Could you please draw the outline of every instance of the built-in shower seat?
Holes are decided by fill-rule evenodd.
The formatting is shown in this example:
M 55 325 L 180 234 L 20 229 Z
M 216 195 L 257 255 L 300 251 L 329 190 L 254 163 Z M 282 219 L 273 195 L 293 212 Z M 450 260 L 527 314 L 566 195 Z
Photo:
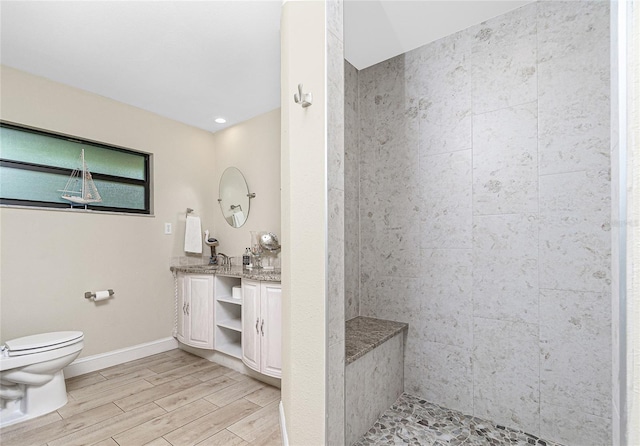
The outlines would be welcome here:
M 404 390 L 404 344 L 409 324 L 360 316 L 347 321 L 345 327 L 345 392 L 346 444 L 351 445 L 364 435 L 385 410 L 392 406 Z

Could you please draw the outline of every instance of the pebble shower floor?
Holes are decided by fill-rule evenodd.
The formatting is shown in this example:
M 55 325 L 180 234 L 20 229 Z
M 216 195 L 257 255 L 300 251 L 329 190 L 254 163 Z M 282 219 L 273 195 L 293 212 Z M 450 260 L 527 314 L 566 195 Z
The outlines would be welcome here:
M 373 426 L 354 446 L 387 445 L 436 446 L 462 445 L 477 446 L 493 445 L 544 446 L 563 446 L 559 443 L 543 440 L 536 436 L 520 431 L 508 428 L 473 416 L 465 415 L 458 411 L 447 409 L 411 395 L 403 393 L 392 407 L 383 413 Z

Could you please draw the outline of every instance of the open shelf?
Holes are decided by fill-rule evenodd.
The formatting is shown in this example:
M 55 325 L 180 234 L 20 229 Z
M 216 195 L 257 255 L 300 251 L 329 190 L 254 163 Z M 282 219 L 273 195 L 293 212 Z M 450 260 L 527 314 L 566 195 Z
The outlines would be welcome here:
M 241 286 L 241 278 L 236 277 L 232 277 L 222 276 L 216 275 L 215 294 L 217 298 L 230 297 L 232 296 L 232 290 L 234 286 Z
M 218 297 L 215 299 L 219 302 L 221 302 L 236 305 L 242 305 L 242 300 L 240 299 L 235 299 L 229 296 L 224 296 L 222 297 Z
M 242 325 L 241 321 L 242 309 L 242 299 L 234 299 L 232 296 L 233 286 L 241 286 L 241 279 L 236 277 L 215 276 L 215 331 L 214 346 L 215 350 L 236 358 L 241 359 L 242 355 L 241 338 L 242 340 Z
M 241 359 L 242 355 L 241 338 L 241 332 L 218 325 L 215 330 L 216 332 L 216 340 L 215 349 L 218 351 L 234 357 Z
M 216 350 L 223 353 L 236 358 L 241 359 L 242 351 L 240 343 L 229 343 L 227 344 L 223 344 L 216 346 Z
M 228 319 L 226 320 L 218 321 L 217 324 L 218 327 L 221 327 L 239 332 L 243 331 L 242 330 L 241 320 L 239 319 Z

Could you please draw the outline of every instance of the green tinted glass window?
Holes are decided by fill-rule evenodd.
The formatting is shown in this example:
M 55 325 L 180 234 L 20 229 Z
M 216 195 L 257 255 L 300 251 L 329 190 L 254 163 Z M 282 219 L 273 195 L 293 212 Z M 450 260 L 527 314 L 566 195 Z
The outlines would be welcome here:
M 0 203 L 31 206 L 50 207 L 77 207 L 99 210 L 145 213 L 150 214 L 150 202 L 149 155 L 122 148 L 62 135 L 22 128 L 11 124 L 0 123 Z M 86 166 L 101 197 L 101 202 L 81 203 L 73 203 L 62 198 L 65 186 L 74 169 L 82 169 L 80 157 L 83 152 Z

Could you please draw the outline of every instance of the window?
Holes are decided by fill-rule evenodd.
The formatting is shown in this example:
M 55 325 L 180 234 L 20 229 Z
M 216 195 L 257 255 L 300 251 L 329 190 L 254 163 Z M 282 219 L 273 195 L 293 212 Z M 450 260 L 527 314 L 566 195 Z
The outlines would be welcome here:
M 149 155 L 118 147 L 54 133 L 31 129 L 7 123 L 0 122 L 0 204 L 56 208 L 80 207 L 99 211 L 150 214 L 150 190 Z M 75 168 L 82 168 L 80 159 L 83 149 L 86 164 L 103 201 L 86 204 L 75 204 L 62 198 L 62 193 Z

